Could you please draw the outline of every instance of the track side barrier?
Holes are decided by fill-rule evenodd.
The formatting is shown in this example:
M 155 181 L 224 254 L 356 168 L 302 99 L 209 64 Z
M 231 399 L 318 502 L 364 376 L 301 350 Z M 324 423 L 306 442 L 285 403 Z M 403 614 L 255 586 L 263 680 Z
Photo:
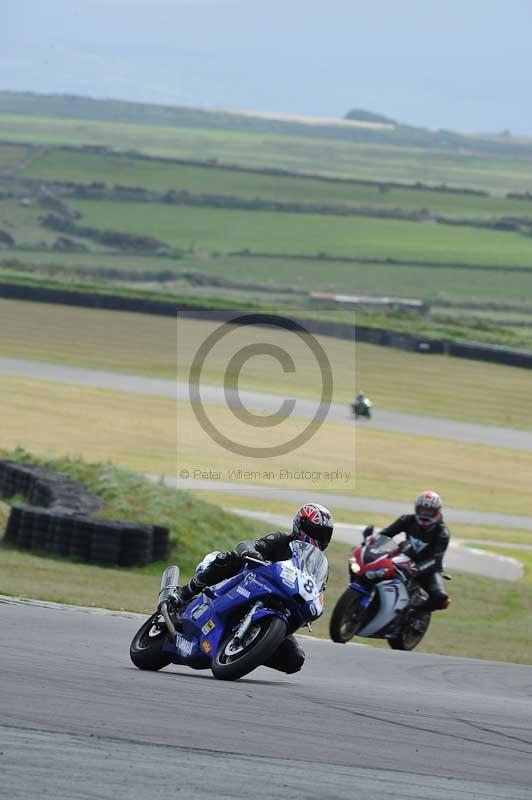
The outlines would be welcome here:
M 70 556 L 89 563 L 113 566 L 134 566 L 167 559 L 169 552 L 169 529 L 162 526 L 98 519 L 90 516 L 102 507 L 102 501 L 87 491 L 82 484 L 60 473 L 41 467 L 5 460 L 0 462 L 0 497 L 7 499 L 20 496 L 27 500 L 27 504 L 14 504 L 11 508 L 3 540 L 22 549 L 44 552 L 61 556 Z

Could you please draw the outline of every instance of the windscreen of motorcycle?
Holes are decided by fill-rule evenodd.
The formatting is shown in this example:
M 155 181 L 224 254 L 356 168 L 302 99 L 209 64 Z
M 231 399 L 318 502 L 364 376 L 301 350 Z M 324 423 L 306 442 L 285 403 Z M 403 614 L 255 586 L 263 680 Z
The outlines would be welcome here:
M 307 595 L 315 596 L 324 590 L 327 582 L 328 572 L 328 562 L 322 551 L 310 544 L 305 542 L 296 541 L 289 543 L 293 554 L 293 558 L 301 572 L 305 574 L 308 579 L 305 589 L 305 600 Z

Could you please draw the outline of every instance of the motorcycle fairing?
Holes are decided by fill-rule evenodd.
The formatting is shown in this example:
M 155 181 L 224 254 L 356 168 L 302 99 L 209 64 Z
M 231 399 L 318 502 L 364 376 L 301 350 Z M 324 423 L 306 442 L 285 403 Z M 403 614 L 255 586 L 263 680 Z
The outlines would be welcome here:
M 174 663 L 186 664 L 197 669 L 208 668 L 223 636 L 228 634 L 231 618 L 241 615 L 242 610 L 262 601 L 263 605 L 253 611 L 252 622 L 266 616 L 277 616 L 286 621 L 289 630 L 294 631 L 310 618 L 315 619 L 323 612 L 323 586 L 318 584 L 327 565 L 324 556 L 325 566 L 321 565 L 321 571 L 315 576 L 296 570 L 291 560 L 266 564 L 258 568 L 246 568 L 235 576 L 215 585 L 191 601 L 183 613 L 182 630 L 178 632 L 174 640 L 165 642 L 162 650 L 171 656 Z M 277 608 L 271 608 L 271 595 L 282 600 L 282 605 L 286 607 L 288 615 Z M 296 548 L 295 556 L 300 560 L 302 553 Z
M 368 637 L 379 636 L 397 617 L 407 606 L 409 602 L 409 595 L 402 581 L 397 579 L 392 579 L 378 583 L 375 588 L 376 596 L 378 597 L 379 607 L 377 612 L 369 622 L 357 632 L 357 636 Z

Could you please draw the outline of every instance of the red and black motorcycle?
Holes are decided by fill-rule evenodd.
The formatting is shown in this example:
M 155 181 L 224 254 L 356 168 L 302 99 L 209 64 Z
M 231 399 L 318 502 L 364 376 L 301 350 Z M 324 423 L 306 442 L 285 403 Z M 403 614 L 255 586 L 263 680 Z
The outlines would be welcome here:
M 402 650 L 413 650 L 423 638 L 430 624 L 432 612 L 416 610 L 427 598 L 427 593 L 416 583 L 417 565 L 395 542 L 387 537 L 371 534 L 359 545 L 354 547 L 349 562 L 349 586 L 339 598 L 333 611 L 330 622 L 330 636 L 334 642 L 345 643 L 355 636 L 386 639 L 391 648 Z

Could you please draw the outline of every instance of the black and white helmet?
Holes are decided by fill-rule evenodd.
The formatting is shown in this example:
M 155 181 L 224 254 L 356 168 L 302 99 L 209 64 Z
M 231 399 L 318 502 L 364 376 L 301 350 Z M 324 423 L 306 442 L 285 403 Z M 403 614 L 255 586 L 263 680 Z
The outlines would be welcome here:
M 415 504 L 415 517 L 418 524 L 424 529 L 429 530 L 442 521 L 443 515 L 442 502 L 440 496 L 432 491 L 428 490 L 421 493 L 417 498 Z

